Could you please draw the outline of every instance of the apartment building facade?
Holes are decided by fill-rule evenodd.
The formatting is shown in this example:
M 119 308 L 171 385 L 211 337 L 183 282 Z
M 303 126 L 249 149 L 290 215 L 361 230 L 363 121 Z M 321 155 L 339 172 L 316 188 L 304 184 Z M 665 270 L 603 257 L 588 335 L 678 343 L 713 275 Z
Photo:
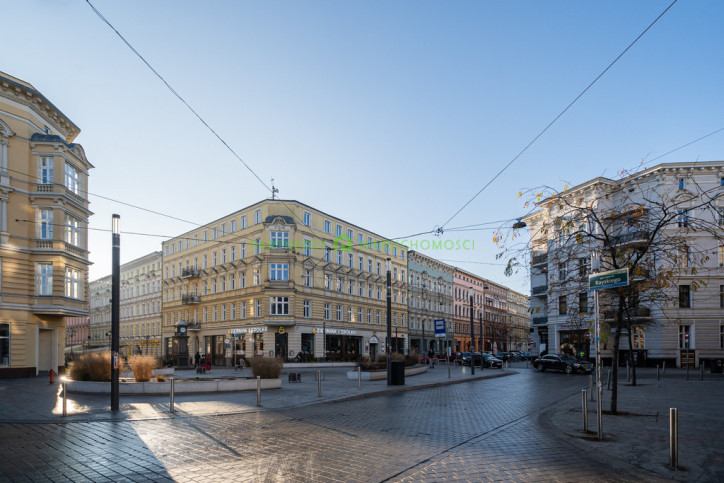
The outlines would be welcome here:
M 605 290 L 599 291 L 599 308 L 594 305 L 594 295 L 588 287 L 593 258 L 603 271 L 611 269 L 612 259 L 609 253 L 632 253 L 637 266 L 629 275 L 629 283 L 634 296 L 626 309 L 632 327 L 620 333 L 622 351 L 619 364 L 625 363 L 630 345 L 635 363 L 641 365 L 665 362 L 672 365 L 715 364 L 724 358 L 724 197 L 724 162 L 697 162 L 661 164 L 617 180 L 596 178 L 566 190 L 565 195 L 542 203 L 540 210 L 525 218 L 531 232 L 531 335 L 537 352 L 574 353 L 582 357 L 595 357 L 595 347 L 591 334 L 597 310 L 602 327 L 602 358 L 610 364 L 613 356 L 612 347 L 619 315 L 615 308 L 605 306 L 607 295 Z
M 87 299 L 87 274 L 89 265 L 86 228 L 91 215 L 87 195 L 89 172 L 93 167 L 79 144 L 72 143 L 81 130 L 31 84 L 0 72 L 0 295 L 0 377 L 21 377 L 37 375 L 64 366 L 65 317 L 87 317 L 89 313 Z
M 111 276 L 109 275 L 90 282 L 89 285 L 90 318 L 88 348 L 93 349 L 106 348 L 110 351 L 111 309 Z
M 120 318 L 119 322 L 120 332 L 119 347 L 121 355 L 127 357 L 131 355 L 151 355 L 159 357 L 163 356 L 161 332 L 162 284 L 162 256 L 160 251 L 154 252 L 122 265 L 120 269 L 120 294 L 121 298 L 119 308 Z
M 408 274 L 409 348 L 423 354 L 432 350 L 437 354 L 444 353 L 448 346 L 455 350 L 453 330 L 453 281 L 454 267 L 415 251 L 409 251 L 407 261 Z M 449 334 L 445 338 L 435 337 L 434 320 L 445 320 Z
M 185 365 L 196 352 L 207 355 L 214 365 L 230 365 L 240 357 L 280 357 L 286 360 L 304 359 L 349 360 L 361 355 L 373 357 L 385 351 L 388 341 L 392 348 L 408 347 L 407 302 L 407 249 L 402 245 L 388 240 L 372 232 L 294 200 L 264 200 L 163 243 L 162 327 L 165 356 L 178 365 Z M 392 340 L 386 341 L 386 259 L 390 259 Z

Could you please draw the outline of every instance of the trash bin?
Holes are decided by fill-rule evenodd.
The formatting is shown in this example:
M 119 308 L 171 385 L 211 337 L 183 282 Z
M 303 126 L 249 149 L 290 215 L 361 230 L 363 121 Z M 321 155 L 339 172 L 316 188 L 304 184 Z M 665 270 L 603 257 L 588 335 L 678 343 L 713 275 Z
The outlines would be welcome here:
M 711 373 L 723 373 L 724 365 L 724 360 L 720 359 L 716 359 L 712 361 L 711 369 Z
M 405 385 L 405 365 L 404 361 L 391 361 L 391 385 Z

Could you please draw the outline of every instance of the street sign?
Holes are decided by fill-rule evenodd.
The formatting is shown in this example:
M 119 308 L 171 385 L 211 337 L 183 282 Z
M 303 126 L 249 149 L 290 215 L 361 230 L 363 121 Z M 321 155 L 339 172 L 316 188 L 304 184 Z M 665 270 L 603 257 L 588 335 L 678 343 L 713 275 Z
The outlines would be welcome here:
M 442 338 L 446 337 L 446 323 L 445 319 L 436 319 L 434 320 L 435 328 L 435 337 L 438 338 Z
M 589 290 L 607 289 L 622 286 L 627 286 L 629 283 L 629 277 L 628 268 L 621 269 L 589 275 Z

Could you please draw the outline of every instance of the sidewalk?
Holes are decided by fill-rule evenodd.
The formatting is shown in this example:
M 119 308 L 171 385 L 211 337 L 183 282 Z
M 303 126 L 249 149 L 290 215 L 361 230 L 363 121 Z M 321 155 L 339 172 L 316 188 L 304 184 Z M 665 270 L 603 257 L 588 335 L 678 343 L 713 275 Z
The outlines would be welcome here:
M 97 395 L 69 393 L 67 401 L 67 416 L 62 417 L 62 392 L 58 379 L 51 385 L 46 378 L 14 379 L 0 379 L 0 422 L 35 423 L 56 423 L 86 421 L 155 419 L 174 417 L 229 414 L 270 409 L 283 409 L 324 402 L 374 396 L 381 394 L 504 376 L 505 370 L 476 368 L 475 376 L 471 376 L 471 368 L 452 365 L 439 364 L 422 374 L 406 377 L 404 386 L 387 386 L 386 379 L 375 381 L 362 381 L 359 389 L 357 379 L 347 379 L 347 371 L 351 370 L 356 372 L 356 368 L 322 367 L 284 368 L 281 375 L 282 389 L 263 390 L 261 394 L 261 408 L 257 407 L 257 394 L 255 390 L 248 391 L 174 395 L 174 414 L 170 414 L 170 399 L 169 395 L 159 396 L 137 395 L 120 396 L 120 411 L 114 412 L 110 411 L 110 394 Z M 241 371 L 214 368 L 211 372 L 201 375 L 192 370 L 178 370 L 175 375 L 176 379 L 250 377 L 252 371 L 248 368 Z M 289 382 L 289 372 L 301 373 L 301 382 Z M 321 372 L 321 398 L 317 379 L 317 371 Z
M 623 461 L 645 469 L 665 478 L 681 481 L 720 481 L 724 472 L 724 410 L 724 377 L 720 374 L 705 374 L 704 380 L 699 380 L 699 371 L 691 371 L 687 381 L 685 369 L 667 369 L 658 381 L 655 368 L 639 368 L 637 372 L 637 387 L 626 383 L 626 368 L 619 369 L 618 416 L 610 415 L 611 390 L 606 390 L 607 368 L 604 368 L 602 408 L 603 412 L 603 441 L 598 441 L 597 404 L 588 397 L 588 434 L 583 433 L 581 393 L 574 395 L 559 406 L 545 412 L 540 419 L 541 423 L 583 450 L 595 454 L 604 461 Z M 669 468 L 669 408 L 678 408 L 678 429 L 679 471 Z M 588 383 L 588 378 L 582 381 L 582 386 Z

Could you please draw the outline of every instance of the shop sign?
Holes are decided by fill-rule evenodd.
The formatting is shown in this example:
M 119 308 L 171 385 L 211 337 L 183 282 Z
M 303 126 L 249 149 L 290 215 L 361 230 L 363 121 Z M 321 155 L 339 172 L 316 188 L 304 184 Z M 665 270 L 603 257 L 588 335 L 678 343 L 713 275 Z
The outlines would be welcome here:
M 230 330 L 231 335 L 232 334 L 239 334 L 256 333 L 260 333 L 267 332 L 267 328 L 266 326 L 262 326 L 260 327 L 253 327 L 235 328 Z
M 327 328 L 326 333 L 330 335 L 356 335 L 356 331 L 355 330 L 345 329 L 339 329 Z M 317 328 L 314 332 L 316 333 L 323 334 L 325 333 L 325 329 L 321 329 Z
M 375 344 L 379 343 L 379 339 L 375 336 L 372 336 L 369 341 L 369 343 L 374 344 Z

